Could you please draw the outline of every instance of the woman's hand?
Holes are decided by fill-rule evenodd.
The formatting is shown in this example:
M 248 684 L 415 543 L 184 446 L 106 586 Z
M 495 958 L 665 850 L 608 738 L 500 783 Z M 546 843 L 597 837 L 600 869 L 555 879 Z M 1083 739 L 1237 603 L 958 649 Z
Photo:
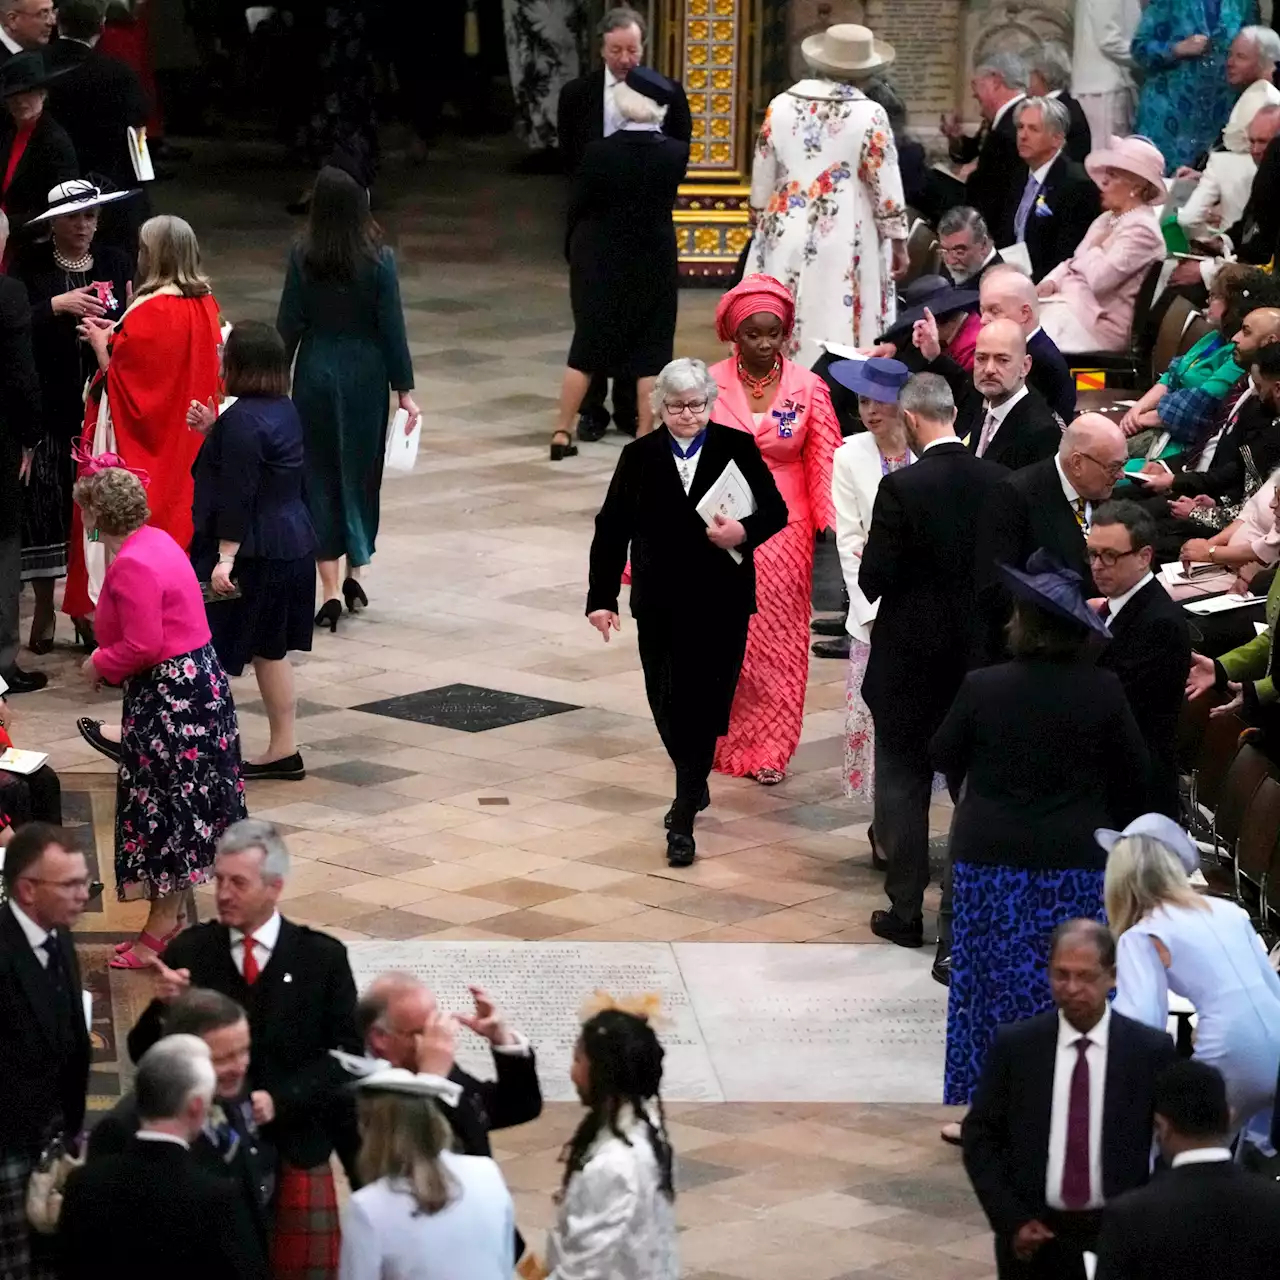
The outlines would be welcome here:
M 746 540 L 746 532 L 739 520 L 727 519 L 718 512 L 713 518 L 714 524 L 707 529 L 707 536 L 716 547 L 728 550 L 736 547 Z
M 926 361 L 932 363 L 941 355 L 941 345 L 937 322 L 929 308 L 925 306 L 922 319 L 913 325 L 912 341 Z
M 411 435 L 420 418 L 420 411 L 410 392 L 401 392 L 399 396 L 399 408 L 408 413 L 408 419 L 404 431 L 405 436 Z
M 1045 298 L 1051 296 L 1057 292 L 1057 287 L 1056 282 L 1046 279 L 1040 282 L 1036 287 L 1036 293 L 1038 297 Z
M 610 632 L 620 632 L 620 619 L 618 613 L 608 610 L 602 609 L 593 611 L 588 614 L 588 620 L 601 634 L 606 644 L 610 639 Z
M 69 315 L 79 318 L 105 316 L 105 310 L 92 286 L 87 286 L 52 297 L 50 304 L 53 313 Z
M 1175 43 L 1170 51 L 1175 58 L 1184 60 L 1198 58 L 1203 55 L 1209 44 L 1209 37 L 1204 34 L 1194 34 Z
M 1193 563 L 1205 563 L 1211 561 L 1211 543 L 1205 538 L 1194 538 L 1185 542 L 1180 551 L 1180 560 L 1185 568 Z
M 1203 696 L 1215 688 L 1216 678 L 1215 664 L 1212 659 L 1198 653 L 1193 653 L 1185 689 L 1187 699 L 1195 699 Z
M 94 654 L 90 654 L 81 665 L 81 673 L 90 684 L 95 692 L 101 688 L 103 680 L 94 663 Z
M 1210 508 L 1216 505 L 1213 499 L 1207 495 L 1198 495 L 1194 497 L 1188 496 L 1180 497 L 1171 502 L 1169 508 L 1171 514 L 1176 518 L 1184 520 L 1189 519 L 1193 511 L 1199 508 Z
M 1171 273 L 1168 282 L 1170 286 L 1193 286 L 1202 284 L 1201 265 L 1197 259 L 1185 259 L 1178 262 Z
M 220 596 L 232 595 L 237 590 L 231 579 L 232 564 L 220 560 L 212 571 L 210 581 L 213 591 Z
M 1230 681 L 1227 688 L 1233 695 L 1232 700 L 1210 709 L 1210 718 L 1217 718 L 1234 713 L 1242 709 L 1244 701 L 1243 697 L 1242 686 L 1240 682 Z
M 1203 176 L 1203 172 L 1190 166 L 1179 166 L 1174 175 L 1175 180 L 1184 180 L 1192 182 L 1198 182 Z
M 101 317 L 85 316 L 77 327 L 77 334 L 90 345 L 96 356 L 100 369 L 105 370 L 109 361 L 109 347 L 111 335 L 114 329 L 114 322 Z
M 218 414 L 214 399 L 210 397 L 206 404 L 202 404 L 193 398 L 186 413 L 186 421 L 189 428 L 204 436 L 209 434 L 217 420 Z

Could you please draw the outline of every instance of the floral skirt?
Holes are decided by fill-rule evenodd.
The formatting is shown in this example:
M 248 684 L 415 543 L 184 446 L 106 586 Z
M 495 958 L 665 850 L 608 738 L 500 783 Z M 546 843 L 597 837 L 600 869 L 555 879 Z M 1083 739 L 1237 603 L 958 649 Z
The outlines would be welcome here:
M 209 880 L 216 842 L 228 825 L 246 816 L 236 712 L 227 677 L 210 643 L 199 649 L 171 658 L 127 680 L 124 696 L 115 837 L 115 871 L 119 900 L 165 897 Z
M 994 1034 L 1000 1025 L 1025 1019 L 1053 1008 L 1047 969 L 1050 936 L 1058 924 L 1077 917 L 1105 920 L 1102 870 L 1038 870 L 956 861 L 953 867 L 954 909 L 951 982 L 948 1007 L 944 1103 L 951 1105 L 969 1105 Z

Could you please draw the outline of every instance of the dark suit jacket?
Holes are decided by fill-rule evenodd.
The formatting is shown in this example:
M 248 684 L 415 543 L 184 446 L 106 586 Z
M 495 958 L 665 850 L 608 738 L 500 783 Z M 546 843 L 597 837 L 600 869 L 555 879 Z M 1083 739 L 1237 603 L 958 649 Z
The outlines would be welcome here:
M 1262 1280 L 1280 1271 L 1280 1185 L 1230 1162 L 1182 1165 L 1161 1175 L 1146 1187 L 1125 1194 L 1106 1207 L 1098 1250 L 1099 1262 L 1095 1280 L 1201 1280 L 1209 1276 Z
M 12 537 L 19 531 L 25 485 L 19 479 L 22 449 L 36 446 L 44 432 L 39 378 L 34 359 L 31 332 L 31 309 L 26 290 L 19 280 L 0 275 L 0 538 Z
M 1007 1240 L 1025 1223 L 1043 1215 L 1059 1018 L 1056 1010 L 1000 1028 L 989 1051 L 963 1131 L 964 1163 L 978 1198 L 997 1237 Z M 1112 1012 L 1105 1078 L 1102 1141 L 1103 1196 L 1107 1201 L 1148 1182 L 1153 1138 L 1153 1099 L 1155 1080 L 1177 1054 L 1170 1036 Z
M 1093 147 L 1090 125 L 1081 105 L 1077 100 L 1064 90 L 1058 96 L 1057 100 L 1067 109 L 1070 120 L 1066 141 L 1066 151 L 1072 161 L 1082 164 Z
M 1082 165 L 1068 156 L 1064 150 L 1055 160 L 1048 171 L 1036 202 L 1027 218 L 1025 229 L 1025 241 L 1032 266 L 1032 278 L 1037 282 L 1062 262 L 1073 255 L 1092 223 L 1101 213 L 1099 190 Z M 1014 183 L 1013 206 L 1015 213 L 1029 172 L 1024 163 Z M 1050 211 L 1042 215 L 1039 211 L 1041 204 Z
M 1170 596 L 1156 577 L 1126 603 L 1118 615 L 1107 622 L 1113 638 L 1099 658 L 1099 665 L 1117 673 L 1151 758 L 1150 807 L 1176 819 L 1178 815 L 1176 736 L 1191 654 L 1190 635 L 1185 611 Z
M 1015 104 L 1007 108 L 994 130 L 984 123 L 976 136 L 951 143 L 950 152 L 953 159 L 963 163 L 976 159 L 978 165 L 965 181 L 966 202 L 982 213 L 996 247 L 1008 246 L 1013 240 L 1013 216 L 1017 206 L 1017 195 L 1010 201 L 1010 193 L 1017 176 L 1026 172 L 1016 148 Z
M 979 520 L 1002 473 L 995 464 L 975 458 L 959 441 L 932 445 L 914 465 L 884 478 L 875 498 L 872 522 L 859 573 L 859 584 L 870 602 L 880 600 L 862 692 L 882 741 L 901 744 L 905 749 L 923 750 L 946 712 L 968 666 L 972 643 L 975 555 Z
M 731 623 L 745 619 L 756 610 L 753 550 L 787 525 L 787 508 L 752 436 L 711 421 L 688 496 L 684 492 L 672 454 L 669 431 L 663 426 L 624 447 L 601 511 L 596 515 L 586 613 L 605 608 L 617 613 L 620 581 L 630 547 L 632 584 L 630 598 L 632 615 L 674 615 L 688 610 L 693 601 L 706 618 L 721 616 Z M 708 539 L 706 526 L 694 508 L 731 460 L 736 462 L 754 496 L 758 509 L 742 521 L 747 537 L 740 564 Z
M 565 159 L 568 173 L 576 172 L 588 143 L 604 136 L 604 67 L 564 84 L 560 92 L 557 118 L 558 146 Z M 688 143 L 692 135 L 692 120 L 685 89 L 676 81 L 677 94 L 664 119 L 663 130 L 669 137 Z
M 1271 262 L 1280 246 L 1280 137 L 1275 137 L 1268 145 L 1255 175 L 1248 199 L 1240 218 L 1227 232 L 1239 261 L 1255 265 L 1265 265 Z
M 976 290 L 978 289 L 983 275 L 994 266 L 1002 264 L 1004 260 L 998 249 L 995 249 L 990 260 L 984 264 L 977 273 L 967 278 L 960 283 L 959 287 Z M 939 273 L 954 285 L 956 284 L 956 278 L 944 261 L 939 269 Z
M 73 145 L 66 131 L 46 107 L 28 142 L 3 198 L 11 227 L 11 244 L 33 239 L 33 232 L 26 230 L 26 223 L 48 207 L 48 191 L 56 184 L 80 176 L 78 159 Z M 6 114 L 0 128 L 0 178 L 6 172 L 15 137 L 15 127 Z
M 984 570 L 979 579 L 979 605 L 983 618 L 982 656 L 986 662 L 1001 662 L 1005 654 L 1004 629 L 1012 610 L 1009 594 L 989 569 L 995 562 L 1023 568 L 1032 552 L 1042 547 L 1081 576 L 1085 598 L 1098 595 L 1085 555 L 1085 538 L 1071 505 L 1063 492 L 1055 461 L 1051 456 L 1004 478 L 993 496 L 983 520 L 981 540 L 981 563 Z
M 1241 406 L 1235 420 L 1224 432 L 1214 452 L 1210 466 L 1204 471 L 1184 470 L 1175 477 L 1168 497 L 1210 495 L 1220 504 L 1238 503 L 1243 499 L 1248 471 L 1245 459 L 1264 480 L 1280 462 L 1280 418 L 1254 394 Z M 1234 393 L 1228 398 L 1233 405 L 1237 397 Z
M 192 985 L 217 990 L 237 1001 L 248 1012 L 252 1041 L 249 1087 L 271 1093 L 277 1118 L 263 1130 L 285 1161 L 303 1169 L 323 1164 L 335 1148 L 350 1173 L 358 1147 L 352 1102 L 342 1087 L 350 1081 L 346 1072 L 329 1054 L 329 1049 L 362 1052 L 355 1017 L 356 992 L 344 945 L 327 935 L 283 919 L 277 945 L 255 985 L 247 985 L 231 958 L 229 929 L 217 922 L 205 922 L 181 933 L 166 950 L 166 964 L 190 970 Z M 153 1000 L 128 1036 L 128 1051 L 135 1062 L 163 1033 L 164 1006 Z
M 90 1058 L 90 1042 L 82 1010 L 80 970 L 73 943 L 65 930 L 56 931 L 68 987 L 67 998 L 60 1004 L 46 970 L 36 956 L 8 904 L 0 905 L 0 1079 L 3 1083 L 4 1101 L 0 1108 L 0 1155 L 36 1156 L 53 1133 L 77 1136 L 83 1124 Z
M 203 1133 L 191 1143 L 192 1162 L 204 1172 L 230 1181 L 247 1210 L 264 1254 L 268 1252 L 273 1225 L 268 1213 L 268 1202 L 276 1180 L 276 1153 L 263 1139 L 251 1119 L 244 1114 L 247 1103 L 220 1103 L 239 1140 L 226 1156 Z M 87 1160 L 90 1164 L 125 1153 L 140 1124 L 135 1093 L 130 1092 L 95 1123 L 88 1140 Z
M 1074 417 L 1075 396 L 1074 383 L 1064 359 L 1051 339 L 1040 330 L 1027 341 L 1027 353 L 1032 356 L 1032 364 L 1026 380 L 1028 387 L 1038 394 L 1044 406 L 1058 416 L 1056 427 L 1059 439 L 1067 423 Z M 974 385 L 972 372 L 965 369 L 943 351 L 936 360 L 920 367 L 945 377 L 950 386 L 957 406 L 957 435 L 970 435 L 970 446 L 976 448 L 977 441 L 971 432 L 974 425 L 980 429 L 985 416 L 983 398 Z M 899 355 L 911 368 L 914 364 L 915 347 Z
M 542 1113 L 542 1099 L 534 1054 L 531 1049 L 527 1054 L 493 1053 L 496 1075 L 495 1080 L 482 1080 L 455 1066 L 448 1077 L 464 1089 L 457 1108 L 441 1107 L 441 1112 L 449 1123 L 463 1154 L 490 1157 L 492 1153 L 489 1132 L 531 1122 Z
M 1026 340 L 1027 353 L 1032 356 L 1032 366 L 1027 378 L 1028 384 L 1037 389 L 1051 409 L 1059 415 L 1064 425 L 1069 424 L 1076 415 L 1076 385 L 1067 362 L 1055 343 L 1043 329 L 1038 329 Z
M 193 1280 L 264 1280 L 269 1275 L 264 1254 L 236 1189 L 228 1180 L 204 1171 L 188 1151 L 172 1143 L 145 1140 L 134 1136 L 119 1155 L 105 1157 L 74 1171 L 68 1180 L 59 1223 L 60 1275 L 64 1280 L 90 1280 L 95 1277 L 145 1274 L 189 1277 Z M 146 1222 L 141 1234 L 121 1229 L 128 1222 Z
M 1027 393 L 1009 410 L 983 456 L 988 460 L 1014 471 L 1053 456 L 1061 445 L 1063 427 L 1035 388 L 1028 386 Z M 971 383 L 957 417 L 956 433 L 968 436 L 968 447 L 976 454 L 980 441 L 986 411 L 984 398 Z

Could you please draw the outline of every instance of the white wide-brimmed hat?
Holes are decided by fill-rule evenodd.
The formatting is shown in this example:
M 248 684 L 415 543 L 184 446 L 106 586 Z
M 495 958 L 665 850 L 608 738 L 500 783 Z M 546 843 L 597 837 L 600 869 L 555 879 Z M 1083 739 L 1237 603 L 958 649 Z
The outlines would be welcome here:
M 855 24 L 837 24 L 828 28 L 822 33 L 806 37 L 801 44 L 802 55 L 817 69 L 830 72 L 839 78 L 862 74 L 868 75 L 892 64 L 896 56 L 893 45 L 875 38 L 870 28 Z
M 28 226 L 114 202 L 137 194 L 136 190 L 106 190 L 87 179 L 76 179 L 63 182 L 53 187 L 48 194 L 48 209 L 28 222 Z
M 1152 141 L 1140 135 L 1121 136 L 1112 135 L 1104 147 L 1095 148 L 1087 155 L 1084 164 L 1089 175 L 1097 184 L 1104 169 L 1118 170 L 1131 174 L 1147 183 L 1152 193 L 1150 202 L 1163 201 L 1167 194 L 1164 178 L 1165 158 Z
M 352 1076 L 351 1087 L 363 1091 L 399 1093 L 414 1096 L 438 1099 L 451 1107 L 457 1107 L 463 1087 L 452 1080 L 428 1073 L 415 1073 L 403 1068 L 392 1067 L 386 1060 L 354 1054 L 339 1050 L 330 1050 L 330 1055 Z

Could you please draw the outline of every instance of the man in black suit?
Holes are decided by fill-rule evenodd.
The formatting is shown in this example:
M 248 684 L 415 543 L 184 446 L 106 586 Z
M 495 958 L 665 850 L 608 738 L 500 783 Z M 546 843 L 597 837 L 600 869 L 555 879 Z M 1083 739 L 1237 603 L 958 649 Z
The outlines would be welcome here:
M 1081 104 L 1069 93 L 1072 75 L 1071 57 L 1065 46 L 1055 41 L 1046 41 L 1029 59 L 1028 92 L 1030 96 L 1057 101 L 1066 109 L 1069 121 L 1065 140 L 1067 156 L 1081 165 L 1093 147 L 1090 126 Z M 1099 146 L 1107 140 L 1101 139 Z
M 1070 121 L 1064 104 L 1046 98 L 1026 98 L 1014 108 L 1018 154 L 1023 163 L 1011 197 L 1015 204 L 1012 217 L 1015 242 L 1024 243 L 1032 265 L 1032 281 L 1038 281 L 1073 254 L 1101 211 L 1099 190 L 1082 165 L 1070 157 L 1066 149 L 1066 132 Z
M 576 173 L 589 142 L 612 135 L 623 123 L 611 96 L 615 86 L 624 80 L 630 70 L 643 63 L 647 23 L 641 14 L 626 5 L 608 9 L 598 27 L 604 66 L 563 86 L 557 108 L 558 145 L 570 176 Z M 598 440 L 608 427 L 609 415 L 604 403 L 610 382 L 605 375 L 596 373 L 581 406 L 577 434 L 581 440 Z M 624 434 L 635 436 L 637 423 L 636 382 L 625 378 L 613 380 L 613 421 Z M 675 94 L 662 125 L 666 136 L 688 143 L 692 135 L 691 113 L 684 87 L 676 80 Z
M 1152 573 L 1155 532 L 1154 522 L 1140 506 L 1130 501 L 1106 502 L 1095 511 L 1086 538 L 1086 552 L 1095 583 L 1103 599 L 1099 610 L 1113 635 L 1098 664 L 1115 672 L 1120 680 L 1149 752 L 1151 764 L 1151 808 L 1172 818 L 1178 817 L 1176 735 L 1191 658 L 1191 639 L 1186 615 Z
M 1127 459 L 1127 441 L 1118 427 L 1102 415 L 1090 413 L 1078 416 L 1063 433 L 1058 454 L 1004 478 L 994 494 L 983 523 L 983 566 L 1003 563 L 1022 570 L 1033 551 L 1042 548 L 1080 576 L 1086 597 L 1098 594 L 1086 558 L 1085 536 L 1095 507 L 1108 499 Z M 1004 630 L 1010 614 L 1010 598 L 993 573 L 986 573 L 979 582 L 979 602 L 984 622 L 980 643 L 981 659 L 987 662 L 1001 662 L 1005 657 Z
M 352 1178 L 359 1144 L 353 1106 L 343 1087 L 349 1076 L 329 1051 L 359 1052 L 361 1045 L 355 1019 L 356 992 L 344 946 L 333 937 L 283 918 L 276 907 L 289 869 L 289 853 L 272 824 L 247 818 L 228 827 L 219 843 L 215 866 L 217 918 L 184 931 L 168 945 L 163 962 L 156 960 L 157 994 L 128 1036 L 128 1051 L 135 1062 L 162 1036 L 169 1003 L 192 985 L 218 991 L 239 1003 L 248 1013 L 252 1044 L 249 1072 L 253 1118 L 280 1155 L 280 1180 L 321 1182 L 331 1186 L 330 1155 L 335 1149 Z
M 251 1225 L 248 1209 L 229 1180 L 205 1170 L 190 1151 L 209 1122 L 216 1079 L 208 1046 L 194 1035 L 168 1036 L 142 1056 L 135 1083 L 139 1127 L 120 1153 L 98 1159 L 73 1172 L 67 1182 L 58 1228 L 61 1280 L 94 1280 L 98 1277 L 150 1274 L 209 1280 L 267 1280 L 266 1258 Z
M 41 410 L 41 394 L 31 340 L 31 308 L 24 285 L 10 276 L 0 276 L 0 675 L 8 684 L 8 693 L 24 693 L 41 689 L 48 683 L 45 673 L 23 671 L 16 665 L 20 646 L 19 601 L 21 590 L 21 512 L 25 487 L 21 476 L 23 452 L 37 445 L 44 432 Z M 0 257 L 8 240 L 8 220 L 0 210 Z
M 1199 1280 L 1211 1276 L 1242 1280 L 1271 1280 L 1280 1268 L 1280 1185 L 1235 1163 L 1230 1148 L 1231 1119 L 1224 1080 L 1217 1069 L 1193 1059 L 1176 1062 L 1158 1078 L 1155 1097 L 1155 1128 L 1161 1151 L 1171 1169 L 1145 1187 L 1123 1195 L 1104 1209 L 1095 1280 Z
M 51 0 L 0 0 L 0 64 L 21 51 L 38 51 L 48 44 L 53 36 L 55 21 L 55 7 Z
M 165 1035 L 197 1036 L 208 1047 L 216 1078 L 211 1116 L 190 1144 L 193 1159 L 202 1169 L 230 1180 L 248 1211 L 264 1254 L 268 1251 L 271 1232 L 269 1209 L 276 1180 L 275 1154 L 261 1134 L 253 1117 L 253 1102 L 246 1086 L 252 1046 L 247 1012 L 233 1000 L 213 990 L 192 987 L 173 1002 L 165 1020 Z M 88 1143 L 88 1162 L 122 1154 L 141 1125 L 136 1091 L 131 1091 L 94 1125 Z
M 1056 1010 L 999 1029 L 991 1046 L 962 1133 L 964 1164 L 994 1233 L 999 1280 L 1084 1280 L 1083 1251 L 1095 1248 L 1104 1203 L 1146 1183 L 1150 1173 L 1156 1081 L 1176 1057 L 1169 1035 L 1112 1012 L 1107 996 L 1115 983 L 1115 941 L 1106 926 L 1093 920 L 1069 920 L 1054 931 L 1049 958 L 1049 976 Z
M 977 287 L 986 271 L 993 266 L 1003 263 L 1003 259 L 994 245 L 986 222 L 980 213 L 972 207 L 962 205 L 951 208 L 938 221 L 938 246 L 943 261 L 939 272 L 955 286 Z
M 89 899 L 89 878 L 84 856 L 73 849 L 69 835 L 59 828 L 42 823 L 28 823 L 16 831 L 4 852 L 3 881 L 7 901 L 0 908 L 0 1077 L 5 1095 L 0 1110 L 0 1275 L 15 1280 L 43 1280 L 53 1272 L 45 1240 L 29 1231 L 25 1215 L 25 1187 L 32 1167 L 52 1136 L 76 1140 L 83 1124 L 91 1047 L 82 1005 L 80 971 L 70 931 Z
M 876 494 L 871 527 L 861 563 L 859 583 L 869 602 L 880 601 L 862 693 L 874 718 L 876 787 L 874 824 L 878 845 L 888 863 L 885 885 L 892 909 L 873 912 L 870 925 L 876 935 L 909 948 L 923 945 L 923 895 L 929 881 L 928 816 L 933 772 L 928 747 L 966 673 L 971 653 L 977 536 L 980 517 L 1002 472 L 997 466 L 974 456 L 954 434 L 955 407 L 949 386 L 938 374 L 914 374 L 899 397 L 910 446 L 920 461 L 885 478 Z

